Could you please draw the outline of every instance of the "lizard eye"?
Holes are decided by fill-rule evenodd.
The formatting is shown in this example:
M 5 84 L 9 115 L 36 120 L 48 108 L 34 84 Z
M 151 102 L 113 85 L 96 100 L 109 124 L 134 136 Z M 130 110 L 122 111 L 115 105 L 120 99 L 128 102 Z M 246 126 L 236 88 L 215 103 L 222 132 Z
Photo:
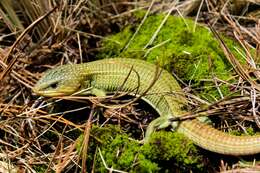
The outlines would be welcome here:
M 54 82 L 56 83 L 52 83 L 51 85 L 49 85 L 50 88 L 55 89 L 58 87 L 58 82 Z

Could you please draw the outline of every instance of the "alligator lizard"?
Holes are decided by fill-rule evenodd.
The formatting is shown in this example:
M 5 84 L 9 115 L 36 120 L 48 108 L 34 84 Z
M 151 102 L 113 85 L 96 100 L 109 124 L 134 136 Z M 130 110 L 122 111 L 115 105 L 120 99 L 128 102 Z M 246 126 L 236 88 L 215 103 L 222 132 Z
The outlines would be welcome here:
M 177 82 L 170 73 L 164 70 L 160 70 L 160 75 L 158 78 L 150 88 L 149 87 L 154 79 L 155 74 L 158 73 L 158 67 L 155 65 L 141 60 L 120 58 L 116 58 L 114 59 L 105 59 L 82 64 L 66 65 L 61 66 L 48 71 L 38 82 L 33 89 L 36 94 L 50 97 L 70 95 L 81 90 L 88 89 L 91 91 L 94 89 L 103 90 L 107 92 L 120 91 L 139 95 L 146 91 L 149 88 L 148 92 L 141 98 L 146 101 L 158 112 L 161 118 L 159 121 L 154 121 L 156 125 L 169 124 L 169 118 L 181 116 L 185 113 L 185 109 L 186 99 L 180 94 L 182 90 Z M 260 136 L 235 136 L 218 130 L 196 119 L 180 121 L 175 131 L 182 133 L 197 145 L 207 150 L 223 154 L 232 155 L 247 155 L 260 153 Z

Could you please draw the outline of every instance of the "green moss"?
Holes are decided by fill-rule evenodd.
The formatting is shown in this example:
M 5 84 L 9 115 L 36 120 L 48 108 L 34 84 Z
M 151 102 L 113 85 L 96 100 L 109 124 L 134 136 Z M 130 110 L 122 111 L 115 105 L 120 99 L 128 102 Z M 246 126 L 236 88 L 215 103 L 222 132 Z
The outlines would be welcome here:
M 169 164 L 171 166 L 170 167 L 163 168 L 166 169 L 162 172 L 168 171 L 170 172 L 174 171 L 169 168 L 172 167 L 178 168 L 183 171 L 194 170 L 202 170 L 203 166 L 202 162 L 202 158 L 199 154 L 196 147 L 195 147 L 193 143 L 181 134 L 177 133 L 171 133 L 163 131 L 162 131 L 152 134 L 149 143 L 145 144 L 142 148 L 142 153 L 148 158 L 156 162 L 160 162 L 162 161 Z
M 249 127 L 247 128 L 246 129 L 246 133 L 247 133 L 246 135 L 243 131 L 239 130 L 232 130 L 230 133 L 230 134 L 238 136 L 249 136 L 247 135 L 253 136 L 257 134 L 260 135 L 259 134 L 258 132 L 256 133 L 254 129 L 255 128 Z
M 251 127 L 247 128 L 246 130 L 249 136 L 250 135 L 252 136 L 255 135 L 255 132 L 253 128 Z
M 47 168 L 47 166 L 45 165 L 37 165 L 33 166 L 34 171 L 38 173 L 45 173 Z M 48 172 L 53 173 L 54 173 L 54 171 L 50 169 L 49 170 Z
M 93 126 L 91 132 L 92 137 L 91 137 L 89 145 L 88 158 L 88 168 L 92 168 L 93 163 L 95 163 L 95 169 L 94 167 L 95 172 L 106 172 L 108 171 L 105 167 L 100 155 L 103 157 L 107 165 L 112 168 L 121 170 L 125 170 L 129 171 L 131 166 L 134 162 L 135 156 L 138 152 L 140 146 L 137 142 L 129 140 L 129 136 L 121 131 L 119 127 L 111 125 L 110 126 L 99 128 L 101 127 Z M 80 151 L 81 143 L 83 142 L 79 142 L 77 146 L 78 151 Z M 100 149 L 101 153 L 98 152 L 97 147 L 101 148 Z
M 108 170 L 104 167 L 104 163 L 102 162 L 100 154 L 101 154 L 105 161 L 108 167 L 119 170 L 131 172 L 171 172 L 177 170 L 187 171 L 188 170 L 201 170 L 203 166 L 201 163 L 201 156 L 199 156 L 195 146 L 188 140 L 184 137 L 182 135 L 170 132 L 157 132 L 152 135 L 149 143 L 142 145 L 138 142 L 134 140 L 129 139 L 129 135 L 123 132 L 116 126 L 111 125 L 109 126 L 100 128 L 95 125 L 91 133 L 93 137 L 92 137 L 90 141 L 90 145 L 88 153 L 88 163 L 87 167 L 91 169 L 94 162 L 95 164 L 95 172 L 107 172 Z M 101 148 L 100 149 L 101 153 L 97 152 L 97 147 Z M 79 152 L 80 148 L 80 142 L 77 147 Z M 96 157 L 93 156 L 96 154 Z
M 161 14 L 155 15 L 149 16 L 144 23 L 136 36 L 130 43 L 130 44 L 126 50 L 125 47 L 131 39 L 139 24 L 128 26 L 119 33 L 109 36 L 109 39 L 115 40 L 120 43 L 118 44 L 107 39 L 103 41 L 103 50 L 98 54 L 98 58 L 108 58 L 115 57 L 136 58 L 145 59 L 148 61 L 163 64 L 168 71 L 173 71 L 183 80 L 187 82 L 192 81 L 193 86 L 203 86 L 201 83 L 201 79 L 211 79 L 213 75 L 223 80 L 229 79 L 232 74 L 230 72 L 232 67 L 227 60 L 217 41 L 208 28 L 197 24 L 195 33 L 193 30 L 195 23 L 191 20 L 173 16 L 169 16 L 166 22 L 160 30 L 152 44 L 147 45 L 154 34 L 165 17 L 165 15 Z M 224 40 L 236 57 L 240 57 L 233 47 L 238 47 L 231 39 L 224 38 Z M 205 95 L 208 93 L 214 97 L 219 98 L 218 93 L 208 91 L 204 92 L 200 92 Z M 140 12 L 136 15 L 139 20 L 144 14 L 144 12 Z M 216 88 L 211 89 L 216 91 Z

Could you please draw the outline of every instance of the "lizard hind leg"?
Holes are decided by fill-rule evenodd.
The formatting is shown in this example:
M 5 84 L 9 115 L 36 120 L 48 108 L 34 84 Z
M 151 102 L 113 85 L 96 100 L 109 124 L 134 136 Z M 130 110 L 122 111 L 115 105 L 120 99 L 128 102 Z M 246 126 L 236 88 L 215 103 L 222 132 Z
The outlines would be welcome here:
M 176 127 L 178 126 L 178 122 L 170 122 L 168 116 L 162 116 L 160 117 L 159 117 L 152 121 L 148 126 L 146 130 L 144 141 L 144 143 L 148 142 L 149 140 L 150 135 L 157 130 L 166 128 L 170 126 L 177 128 Z

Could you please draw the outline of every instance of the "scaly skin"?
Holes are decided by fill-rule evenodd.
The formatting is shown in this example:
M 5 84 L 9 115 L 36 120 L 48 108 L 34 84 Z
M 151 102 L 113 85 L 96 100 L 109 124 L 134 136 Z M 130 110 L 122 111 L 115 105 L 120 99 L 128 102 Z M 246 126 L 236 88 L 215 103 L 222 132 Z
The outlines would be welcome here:
M 154 76 L 159 73 L 158 68 L 154 65 L 141 60 L 131 59 L 116 59 L 108 59 L 75 65 L 64 65 L 48 71 L 38 82 L 32 90 L 39 95 L 52 97 L 57 96 L 70 95 L 83 89 L 101 89 L 110 92 L 118 90 L 131 93 L 136 94 L 135 88 L 138 88 L 137 94 L 142 94 L 149 86 L 156 77 Z M 260 152 L 260 136 L 235 136 L 219 131 L 208 125 L 201 122 L 196 119 L 191 120 L 186 120 L 178 123 L 177 131 L 184 134 L 196 144 L 204 149 L 223 154 L 232 155 L 248 155 L 255 154 Z M 158 112 L 162 118 L 158 121 L 154 121 L 154 125 L 162 126 L 169 124 L 168 118 L 184 115 L 186 100 L 181 94 L 181 88 L 173 77 L 166 71 L 162 70 L 160 75 L 154 84 L 142 98 L 158 111 Z M 124 82 L 127 77 L 126 83 Z

